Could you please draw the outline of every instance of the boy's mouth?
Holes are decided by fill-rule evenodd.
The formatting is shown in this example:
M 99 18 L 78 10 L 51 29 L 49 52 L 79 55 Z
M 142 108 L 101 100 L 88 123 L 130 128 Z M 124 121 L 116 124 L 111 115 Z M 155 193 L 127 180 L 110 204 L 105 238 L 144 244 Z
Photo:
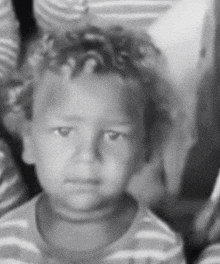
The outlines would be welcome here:
M 98 186 L 99 186 L 100 182 L 99 180 L 91 178 L 87 179 L 76 178 L 72 179 L 73 178 L 68 178 L 66 181 L 67 185 L 70 185 L 72 190 L 75 192 L 91 192 L 96 191 Z

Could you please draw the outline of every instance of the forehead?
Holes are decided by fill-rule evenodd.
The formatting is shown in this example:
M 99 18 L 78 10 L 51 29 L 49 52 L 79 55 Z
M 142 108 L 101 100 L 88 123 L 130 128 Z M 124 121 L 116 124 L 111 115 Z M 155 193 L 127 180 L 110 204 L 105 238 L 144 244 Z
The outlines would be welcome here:
M 67 113 L 77 109 L 78 113 L 86 107 L 86 110 L 94 114 L 104 110 L 109 113 L 112 112 L 112 115 L 122 112 L 128 114 L 128 109 L 132 105 L 132 101 L 129 90 L 126 86 L 125 82 L 122 78 L 115 74 L 100 75 L 92 74 L 78 76 L 71 79 L 67 79 L 58 74 L 48 71 L 45 74 L 36 90 L 34 100 L 34 115 L 42 113 L 45 113 L 50 110 L 59 112 L 60 111 Z

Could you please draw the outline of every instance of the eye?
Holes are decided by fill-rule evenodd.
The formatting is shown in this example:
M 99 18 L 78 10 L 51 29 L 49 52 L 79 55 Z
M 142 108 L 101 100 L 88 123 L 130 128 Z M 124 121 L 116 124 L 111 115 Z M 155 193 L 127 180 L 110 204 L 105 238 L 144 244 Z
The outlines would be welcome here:
M 54 129 L 54 134 L 58 136 L 64 137 L 68 137 L 70 133 L 73 129 L 72 127 L 58 127 Z
M 106 131 L 105 134 L 107 136 L 107 140 L 108 139 L 112 141 L 115 141 L 119 139 L 120 137 L 124 136 L 122 133 L 114 131 Z

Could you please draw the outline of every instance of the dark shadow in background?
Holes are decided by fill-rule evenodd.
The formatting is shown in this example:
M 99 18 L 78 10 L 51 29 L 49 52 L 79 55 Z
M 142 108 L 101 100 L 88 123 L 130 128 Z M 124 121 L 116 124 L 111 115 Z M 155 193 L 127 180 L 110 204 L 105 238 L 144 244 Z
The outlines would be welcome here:
M 1 121 L 0 123 L 0 133 L 1 137 L 5 140 L 11 149 L 11 153 L 20 170 L 23 177 L 29 189 L 30 197 L 32 197 L 40 191 L 40 188 L 37 179 L 35 175 L 34 166 L 28 166 L 22 161 L 21 157 L 22 149 L 22 145 L 20 141 L 15 137 L 10 135 L 4 127 Z M 20 30 L 22 43 L 30 38 L 36 33 L 36 26 L 35 22 L 33 18 L 32 5 L 32 0 L 12 0 L 17 17 L 20 23 Z

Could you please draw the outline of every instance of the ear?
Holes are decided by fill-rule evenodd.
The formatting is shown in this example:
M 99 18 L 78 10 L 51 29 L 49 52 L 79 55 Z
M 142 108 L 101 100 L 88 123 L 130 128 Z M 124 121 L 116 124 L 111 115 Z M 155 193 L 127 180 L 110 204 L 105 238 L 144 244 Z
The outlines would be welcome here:
M 23 146 L 22 157 L 23 161 L 27 164 L 33 164 L 35 163 L 34 154 L 33 139 L 31 129 L 31 121 L 25 121 L 22 127 L 22 136 Z

